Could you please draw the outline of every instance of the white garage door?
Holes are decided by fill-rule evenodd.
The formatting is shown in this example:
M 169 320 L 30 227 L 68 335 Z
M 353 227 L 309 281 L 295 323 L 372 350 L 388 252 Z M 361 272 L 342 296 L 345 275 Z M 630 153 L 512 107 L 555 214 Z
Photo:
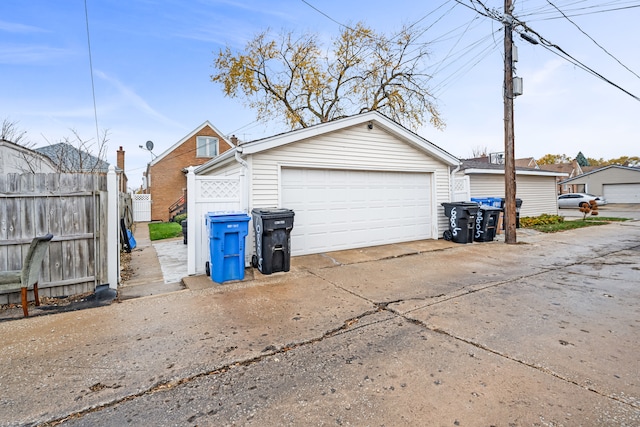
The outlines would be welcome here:
M 640 203 L 640 184 L 603 184 L 603 196 L 608 203 Z
M 427 173 L 417 173 L 304 169 L 288 169 L 282 169 L 282 207 L 295 210 L 294 227 L 291 235 L 292 255 L 301 255 L 431 238 L 431 175 Z

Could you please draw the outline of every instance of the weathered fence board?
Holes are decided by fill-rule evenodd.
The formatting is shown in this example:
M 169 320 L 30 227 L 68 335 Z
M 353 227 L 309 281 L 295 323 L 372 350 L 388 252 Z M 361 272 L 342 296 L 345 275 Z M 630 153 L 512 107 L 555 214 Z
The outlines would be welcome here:
M 39 286 L 42 296 L 64 296 L 94 291 L 97 285 L 106 283 L 107 269 L 105 257 L 100 255 L 107 252 L 106 230 L 107 183 L 105 175 L 76 173 L 72 174 L 14 174 L 0 175 L 0 270 L 16 270 L 22 268 L 22 261 L 33 237 L 51 232 L 54 236 L 44 262 Z M 0 303 L 19 302 L 19 293 L 0 295 Z

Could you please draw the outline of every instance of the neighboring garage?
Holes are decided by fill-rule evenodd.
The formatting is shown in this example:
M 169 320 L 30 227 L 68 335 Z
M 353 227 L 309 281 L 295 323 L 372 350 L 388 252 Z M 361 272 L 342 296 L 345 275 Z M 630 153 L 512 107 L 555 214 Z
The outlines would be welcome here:
M 640 168 L 615 165 L 609 165 L 561 182 L 561 184 L 573 184 L 583 189 L 584 192 L 604 197 L 608 203 L 640 203 Z
M 521 216 L 538 216 L 544 214 L 558 214 L 556 176 L 567 176 L 567 173 L 545 171 L 538 169 L 516 167 L 516 197 L 522 200 Z M 456 173 L 458 178 L 467 177 L 469 181 L 469 197 L 504 197 L 505 189 L 504 164 L 489 163 L 489 157 L 484 158 L 463 160 L 461 169 Z
M 241 209 L 249 212 L 254 208 L 280 207 L 292 209 L 295 213 L 293 230 L 291 234 L 292 254 L 299 255 L 426 239 L 437 239 L 447 226 L 441 203 L 450 201 L 451 179 L 450 168 L 459 165 L 458 159 L 428 141 L 377 112 L 369 112 L 243 144 L 196 169 L 195 175 L 242 177 L 245 196 Z M 251 231 L 246 247 L 254 243 Z

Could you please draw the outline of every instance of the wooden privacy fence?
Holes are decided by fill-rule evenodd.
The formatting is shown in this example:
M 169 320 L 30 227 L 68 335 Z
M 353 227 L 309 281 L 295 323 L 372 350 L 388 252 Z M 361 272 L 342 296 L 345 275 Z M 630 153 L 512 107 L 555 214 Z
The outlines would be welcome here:
M 0 270 L 16 270 L 21 268 L 22 261 L 33 237 L 52 233 L 54 237 L 49 247 L 49 252 L 44 261 L 39 288 L 42 296 L 65 296 L 94 291 L 97 286 L 108 282 L 108 268 L 107 215 L 108 209 L 107 174 L 16 174 L 0 175 Z M 19 302 L 18 293 L 0 295 L 0 303 Z

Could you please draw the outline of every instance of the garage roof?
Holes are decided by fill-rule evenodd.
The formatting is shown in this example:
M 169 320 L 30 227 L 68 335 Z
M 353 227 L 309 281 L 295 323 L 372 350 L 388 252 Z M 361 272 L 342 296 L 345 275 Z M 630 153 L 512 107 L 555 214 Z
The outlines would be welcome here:
M 215 166 L 232 160 L 236 151 L 244 155 L 258 153 L 278 147 L 329 133 L 346 128 L 359 125 L 369 125 L 378 126 L 400 139 L 451 166 L 456 166 L 460 164 L 459 159 L 441 148 L 376 111 L 372 111 L 296 130 L 245 143 L 238 147 L 228 151 L 195 169 L 196 174 L 203 172 Z
M 462 160 L 462 165 L 460 170 L 466 174 L 504 174 L 505 168 L 504 164 L 489 163 L 488 157 L 485 159 L 474 159 Z M 517 175 L 551 176 L 568 176 L 567 173 L 547 171 L 533 168 L 515 167 L 515 171 Z

